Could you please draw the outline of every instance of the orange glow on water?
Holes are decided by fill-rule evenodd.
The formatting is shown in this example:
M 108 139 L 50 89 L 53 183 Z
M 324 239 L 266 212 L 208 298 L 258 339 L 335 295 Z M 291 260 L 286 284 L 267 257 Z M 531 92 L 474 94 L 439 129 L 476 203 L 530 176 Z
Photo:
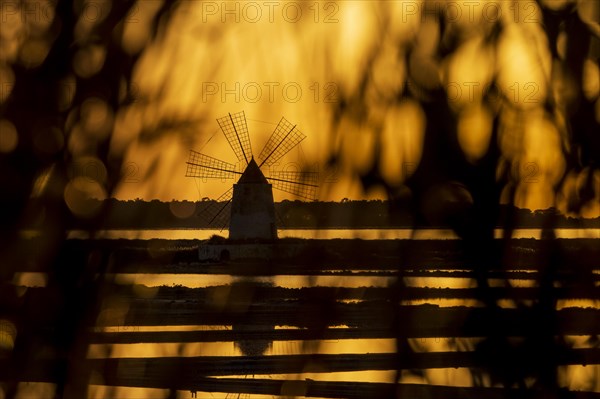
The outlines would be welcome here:
M 189 149 L 196 149 L 225 160 L 235 159 L 213 120 L 229 112 L 245 111 L 255 151 L 259 150 L 281 115 L 296 123 L 309 138 L 302 143 L 302 156 L 291 154 L 277 166 L 283 170 L 301 164 L 327 175 L 332 173 L 325 167 L 328 151 L 338 151 L 342 161 L 333 181 L 321 181 L 321 199 L 383 197 L 383 192 L 363 193 L 352 175 L 364 172 L 372 165 L 377 143 L 381 140 L 381 174 L 392 185 L 400 184 L 408 177 L 404 165 L 419 166 L 423 131 L 427 123 L 409 101 L 388 107 L 394 96 L 407 94 L 402 78 L 409 69 L 419 84 L 445 86 L 450 105 L 458 115 L 458 140 L 466 158 L 475 164 L 489 148 L 492 119 L 497 112 L 506 127 L 499 138 L 506 157 L 519 172 L 515 177 L 528 183 L 517 182 L 516 205 L 538 209 L 556 205 L 552 192 L 564 169 L 559 143 L 565 133 L 560 121 L 542 113 L 542 105 L 549 92 L 550 54 L 539 24 L 522 23 L 517 8 L 502 3 L 492 6 L 481 4 L 471 10 L 473 17 L 454 9 L 452 23 L 471 32 L 470 38 L 440 64 L 430 56 L 441 39 L 433 19 L 419 15 L 426 6 L 418 1 L 405 6 L 398 2 L 375 4 L 348 2 L 336 2 L 335 23 L 316 23 L 307 18 L 296 24 L 277 17 L 248 21 L 249 15 L 222 15 L 199 2 L 186 2 L 174 10 L 174 17 L 158 37 L 143 49 L 133 79 L 139 101 L 119 112 L 112 142 L 114 151 L 126 151 L 127 173 L 135 174 L 131 184 L 121 184 L 115 194 L 118 198 L 199 199 L 203 197 L 217 198 L 232 182 L 193 181 L 184 178 L 185 164 L 181 161 Z M 366 110 L 357 109 L 353 118 L 344 117 L 336 126 L 331 125 L 332 104 L 359 94 L 359 75 L 369 66 L 373 58 L 372 82 L 367 83 Z M 495 10 L 507 24 L 495 51 L 483 38 Z M 493 108 L 482 104 L 482 97 L 495 74 L 498 93 L 517 109 Z M 591 60 L 586 63 L 586 95 L 597 98 L 596 64 Z M 145 33 L 131 27 L 126 36 L 127 46 L 135 47 L 145 40 Z M 413 39 L 419 44 L 408 66 L 403 57 Z M 181 140 L 151 139 L 161 132 L 171 132 Z M 536 117 L 514 120 L 515 113 L 525 112 Z M 531 18 L 539 17 L 539 8 L 531 11 Z M 148 6 L 144 12 L 150 16 L 155 10 Z M 387 16 L 390 7 L 399 13 Z M 294 198 L 284 194 L 275 199 Z M 537 174 L 533 184 L 530 173 Z
M 267 171 L 319 171 L 319 200 L 409 198 L 427 221 L 453 221 L 474 209 L 496 210 L 468 179 L 479 182 L 479 172 L 500 182 L 500 202 L 534 210 L 554 207 L 567 216 L 600 217 L 600 173 L 597 167 L 597 136 L 572 122 L 578 111 L 600 122 L 600 85 L 598 57 L 598 2 L 561 0 L 519 1 L 370 1 L 282 2 L 138 1 L 129 14 L 106 30 L 101 29 L 119 2 L 81 0 L 68 7 L 74 18 L 68 32 L 67 66 L 49 91 L 58 98 L 32 97 L 19 77 L 34 75 L 45 65 L 68 18 L 54 13 L 55 2 L 0 2 L 2 22 L 0 37 L 0 106 L 27 120 L 30 115 L 12 104 L 18 94 L 17 105 L 39 102 L 40 126 L 0 116 L 0 154 L 2 161 L 29 154 L 31 181 L 5 181 L 8 189 L 19 188 L 35 199 L 50 197 L 50 206 L 35 208 L 48 225 L 64 223 L 53 242 L 78 238 L 200 240 L 221 232 L 214 230 L 84 230 L 67 230 L 65 219 L 88 222 L 103 217 L 101 204 L 87 201 L 88 197 L 171 201 L 216 199 L 237 180 L 186 177 L 186 159 L 192 149 L 244 169 L 215 120 L 229 113 L 245 112 L 254 155 L 258 155 L 283 115 L 308 137 Z M 192 244 L 164 262 L 174 271 L 164 274 L 111 272 L 103 277 L 126 294 L 111 293 L 100 300 L 94 333 L 190 333 L 206 327 L 176 324 L 206 304 L 217 312 L 233 309 L 241 315 L 254 304 L 252 295 L 266 287 L 286 292 L 308 288 L 349 295 L 329 306 L 356 310 L 368 288 L 376 294 L 391 287 L 434 290 L 422 296 L 397 299 L 397 305 L 443 310 L 465 306 L 478 310 L 490 305 L 470 294 L 481 283 L 470 277 L 398 277 L 390 275 L 345 274 L 259 276 L 254 281 L 229 274 L 202 274 L 198 271 L 224 266 L 200 262 Z M 466 368 L 432 367 L 421 373 L 386 370 L 320 373 L 311 362 L 283 377 L 297 380 L 304 389 L 308 380 L 393 382 L 458 386 L 492 386 L 497 383 Z M 92 343 L 82 358 L 244 356 L 240 342 L 228 341 Z M 265 354 L 400 354 L 396 335 L 391 338 L 270 341 Z M 451 241 L 454 245 L 463 232 L 454 225 L 454 230 L 288 230 L 279 237 Z M 521 310 L 535 304 L 538 284 L 526 279 L 485 279 L 492 293 L 515 289 L 526 299 L 518 300 L 505 296 L 489 301 L 501 311 Z M 18 299 L 54 285 L 73 255 L 69 253 L 57 273 L 8 270 L 6 280 Z M 404 343 L 416 354 L 473 351 L 481 339 L 470 337 L 433 337 L 430 331 L 425 339 L 408 338 Z M 89 397 L 188 397 L 189 392 L 104 386 L 103 375 L 91 373 Z M 600 391 L 600 366 L 558 366 L 558 384 L 577 390 Z M 551 35 L 546 28 L 567 10 L 591 38 L 589 48 L 578 49 L 564 22 Z M 135 325 L 135 309 L 153 310 L 172 306 L 173 325 Z M 15 397 L 55 397 L 56 385 L 23 382 L 14 387 Z M 0 322 L 0 350 L 11 352 L 21 333 L 19 323 L 4 318 Z M 550 309 L 598 308 L 597 299 L 557 298 Z M 180 221 L 197 215 L 196 203 L 171 203 L 166 212 Z M 554 229 L 557 238 L 598 239 L 598 229 Z M 597 348 L 597 336 L 562 336 L 571 349 Z M 163 262 L 164 248 L 154 241 L 143 253 L 148 264 Z M 546 231 L 536 228 L 511 230 L 512 238 L 540 239 Z M 114 54 L 131 56 L 132 71 L 122 74 Z M 508 231 L 466 220 L 497 238 Z M 309 310 L 309 325 L 328 298 L 318 298 Z M 45 230 L 21 231 L 21 238 L 44 238 Z M 574 72 L 569 60 L 579 50 L 582 67 Z M 209 328 L 233 332 L 238 325 L 230 322 Z M 92 93 L 87 88 L 104 79 L 112 83 Z M 105 260 L 111 267 L 120 254 L 107 251 Z M 98 252 L 81 261 L 96 268 Z M 240 281 L 256 283 L 248 292 L 238 290 Z M 441 264 L 448 260 L 442 250 L 432 258 Z M 88 281 L 66 280 L 82 291 Z M 278 193 L 274 200 L 297 199 L 292 194 Z M 461 290 L 458 299 L 449 297 L 445 289 Z M 191 256 L 193 270 L 180 271 Z M 176 289 L 194 291 L 183 300 Z M 307 393 L 287 386 L 281 393 Z M 525 258 L 538 249 L 521 248 Z M 52 215 L 55 209 L 64 210 L 68 217 Z M 270 326 L 268 331 L 301 329 Z M 411 258 L 386 260 L 403 265 Z M 20 262 L 20 253 L 6 265 Z M 168 12 L 153 20 L 164 6 Z M 531 387 L 530 376 L 520 382 Z M 0 398 L 8 394 L 1 385 Z M 107 37 L 95 37 L 100 29 Z

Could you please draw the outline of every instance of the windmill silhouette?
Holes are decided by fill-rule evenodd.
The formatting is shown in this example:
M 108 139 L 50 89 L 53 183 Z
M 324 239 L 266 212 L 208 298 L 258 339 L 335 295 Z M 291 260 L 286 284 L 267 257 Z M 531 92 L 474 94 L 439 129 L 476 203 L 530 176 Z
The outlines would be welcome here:
M 186 176 L 205 179 L 234 179 L 239 177 L 238 181 L 215 201 L 211 201 L 198 212 L 211 227 L 224 227 L 229 223 L 229 238 L 233 240 L 263 239 L 268 240 L 277 239 L 277 226 L 272 187 L 307 200 L 315 200 L 318 178 L 317 172 L 291 171 L 270 172 L 266 177 L 261 169 L 265 166 L 272 167 L 280 159 L 307 137 L 282 116 L 280 121 L 261 151 L 256 161 L 252 153 L 252 148 L 244 111 L 216 119 L 220 128 L 239 161 L 246 165 L 243 172 L 237 171 L 234 164 L 191 150 L 187 165 Z

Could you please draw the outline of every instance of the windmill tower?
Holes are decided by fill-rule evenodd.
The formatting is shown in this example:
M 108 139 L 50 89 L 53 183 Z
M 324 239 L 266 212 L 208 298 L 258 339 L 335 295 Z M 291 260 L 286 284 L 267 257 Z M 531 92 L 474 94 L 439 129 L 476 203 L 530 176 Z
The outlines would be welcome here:
M 212 227 L 223 227 L 229 223 L 229 239 L 234 240 L 273 240 L 277 238 L 277 228 L 273 194 L 273 188 L 289 193 L 301 198 L 312 200 L 316 198 L 318 176 L 316 172 L 273 172 L 267 175 L 260 169 L 265 166 L 270 168 L 281 158 L 295 147 L 306 137 L 292 124 L 282 117 L 279 123 L 258 156 L 257 160 L 254 159 L 244 111 L 217 119 L 219 126 L 237 158 L 245 167 L 243 172 L 236 171 L 235 165 L 192 150 L 187 163 L 186 177 L 209 179 L 238 179 L 234 185 L 214 202 L 210 202 L 200 213 Z
M 238 181 L 233 187 L 233 194 L 230 225 L 229 232 L 229 238 L 234 240 L 241 239 L 251 239 L 255 238 L 268 240 L 277 238 L 277 231 L 275 223 L 275 213 L 272 186 L 267 180 L 252 157 L 244 172 Z

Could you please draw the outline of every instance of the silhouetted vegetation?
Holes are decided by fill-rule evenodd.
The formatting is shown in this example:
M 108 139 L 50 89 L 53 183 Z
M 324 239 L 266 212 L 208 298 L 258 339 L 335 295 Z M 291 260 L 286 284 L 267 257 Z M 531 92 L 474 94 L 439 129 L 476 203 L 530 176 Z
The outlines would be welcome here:
M 600 186 L 599 4 L 593 0 L 465 2 L 461 20 L 456 13 L 463 3 L 434 1 L 326 2 L 335 8 L 352 6 L 332 24 L 333 34 L 294 23 L 269 36 L 252 24 L 231 30 L 220 18 L 215 24 L 206 23 L 193 12 L 213 2 L 174 1 L 0 1 L 0 113 L 0 398 L 25 398 L 29 382 L 49 383 L 49 397 L 72 399 L 88 398 L 92 386 L 103 386 L 105 398 L 120 397 L 118 386 L 164 389 L 168 398 L 178 397 L 178 390 L 343 398 L 597 398 L 599 379 L 598 240 L 556 240 L 556 228 L 597 226 L 598 221 L 579 218 L 597 211 Z M 378 192 L 391 202 L 278 203 L 285 227 L 402 226 L 450 227 L 461 240 L 422 242 L 319 241 L 299 264 L 203 264 L 197 262 L 195 242 L 125 242 L 94 240 L 98 228 L 197 227 L 198 203 L 91 201 L 86 198 L 112 198 L 124 180 L 142 181 L 150 199 L 175 172 L 158 157 L 150 159 L 142 177 L 127 172 L 127 154 L 138 146 L 175 142 L 178 149 L 165 153 L 175 159 L 192 145 L 211 140 L 202 123 L 227 101 L 203 102 L 184 90 L 216 79 L 226 60 L 238 69 L 226 79 L 237 81 L 242 71 L 280 71 L 279 77 L 313 79 L 319 63 L 323 80 L 333 84 L 335 99 L 298 112 L 326 125 L 328 165 L 369 196 Z M 281 273 L 305 271 L 307 285 L 315 285 L 324 269 L 362 271 L 382 267 L 393 276 L 387 290 L 308 289 L 299 292 L 249 284 L 237 293 L 229 286 L 190 292 L 187 288 L 147 289 L 130 283 L 133 295 L 123 295 L 113 274 L 123 270 L 169 270 L 182 263 L 181 270 Z M 174 339 L 174 334 L 133 336 L 104 330 L 111 327 L 205 325 L 236 326 L 230 331 L 181 333 L 175 357 L 116 358 L 114 348 L 91 345 L 134 338 L 140 344 Z M 298 354 L 261 357 L 273 339 L 337 339 L 341 338 L 383 338 L 395 341 L 393 354 L 312 354 L 316 344 L 303 342 Z M 298 380 L 303 372 L 337 372 L 393 369 L 397 373 L 385 383 Z M 189 357 L 188 342 L 241 341 L 252 356 Z M 442 279 L 458 277 L 472 286 L 443 291 L 428 288 L 428 280 L 419 280 L 424 290 L 414 290 L 410 282 L 433 275 Z M 542 240 L 524 242 L 514 254 L 513 229 L 542 226 Z M 476 306 L 442 306 L 405 301 L 435 299 L 468 300 Z M 467 387 L 449 386 L 457 381 L 433 377 L 438 370 L 463 372 Z M 23 271 L 38 271 L 42 286 L 25 288 Z M 553 210 L 532 212 L 520 209 L 541 204 L 578 217 L 565 219 Z M 289 373 L 285 380 L 230 377 L 254 374 Z M 92 240 L 68 240 L 71 228 L 86 229 Z M 423 343 L 422 338 L 444 338 L 444 352 Z M 480 11 L 490 3 L 505 11 L 493 19 Z M 90 180 L 77 170 L 80 164 L 99 166 Z M 297 2 L 307 16 L 319 2 Z M 473 94 L 456 97 L 456 84 Z M 40 232 L 33 240 L 23 230 L 33 227 Z M 256 58 L 246 60 L 239 54 L 250 49 Z M 469 20 L 473 2 L 480 18 Z M 280 40 L 301 50 L 274 46 Z M 503 239 L 494 239 L 497 226 L 503 228 Z M 281 332 L 274 325 L 300 327 Z M 591 300 L 595 307 L 580 306 L 580 300 Z M 520 287 L 516 281 L 530 281 L 530 287 Z M 190 73 L 201 64 L 204 74 Z M 194 59 L 189 69 L 176 68 Z
M 363 228 L 452 228 L 451 221 L 439 221 L 434 224 L 422 220 L 419 225 L 407 207 L 398 211 L 398 203 L 384 200 L 357 200 L 341 202 L 324 202 L 284 201 L 275 203 L 275 208 L 280 221 L 279 229 L 307 229 L 330 228 L 350 229 Z M 88 199 L 90 208 L 106 207 L 105 217 L 97 223 L 97 228 L 106 229 L 144 229 L 215 228 L 203 214 L 202 209 L 207 206 L 218 203 L 214 200 L 196 201 L 174 201 L 170 202 L 135 200 L 124 201 L 115 199 L 101 200 Z M 516 228 L 544 228 L 549 217 L 554 218 L 555 228 L 600 228 L 600 218 L 582 218 L 568 217 L 559 213 L 556 209 L 538 210 L 519 209 L 509 205 L 500 206 L 496 228 L 502 228 L 510 224 Z M 82 228 L 86 225 L 73 217 L 69 225 L 70 228 Z M 29 228 L 37 228 L 41 225 L 39 221 L 34 219 L 23 226 Z

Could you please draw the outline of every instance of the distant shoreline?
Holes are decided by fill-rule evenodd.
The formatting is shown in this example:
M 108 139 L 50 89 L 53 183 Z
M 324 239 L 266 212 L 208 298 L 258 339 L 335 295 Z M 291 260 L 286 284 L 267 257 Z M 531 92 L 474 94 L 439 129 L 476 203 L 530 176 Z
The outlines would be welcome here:
M 452 229 L 437 229 L 433 228 L 423 229 L 397 228 L 375 229 L 366 228 L 362 229 L 330 229 L 278 229 L 278 235 L 280 239 L 297 239 L 310 240 L 314 239 L 331 240 L 339 239 L 344 240 L 352 240 L 356 239 L 370 241 L 409 240 L 456 240 L 460 238 Z M 77 229 L 67 230 L 67 239 L 83 239 L 134 240 L 138 239 L 145 240 L 190 240 L 205 241 L 215 236 L 224 238 L 228 236 L 227 230 L 191 228 L 137 229 L 101 229 L 93 230 Z M 578 229 L 561 228 L 551 231 L 556 239 L 600 239 L 600 229 L 596 228 Z M 544 237 L 544 230 L 537 228 L 527 228 L 525 229 L 516 229 L 511 232 L 511 239 L 532 239 L 539 240 Z M 21 230 L 22 238 L 32 238 L 39 237 L 42 231 L 34 229 Z M 494 232 L 494 239 L 503 239 L 505 230 L 496 228 Z
M 453 228 L 452 224 L 464 220 L 448 214 L 445 218 L 438 215 L 436 220 L 426 220 L 424 216 L 417 217 L 406 203 L 378 200 L 362 201 L 324 202 L 283 201 L 275 203 L 278 228 L 284 230 L 306 230 L 317 229 L 321 230 L 342 229 L 351 230 L 446 229 Z M 90 209 L 98 209 L 103 206 L 105 210 L 101 219 L 88 224 L 74 218 L 67 225 L 67 229 L 81 229 L 91 227 L 103 230 L 128 230 L 137 229 L 146 230 L 217 229 L 227 227 L 228 218 L 226 214 L 218 218 L 218 222 L 209 223 L 206 217 L 208 208 L 221 209 L 224 205 L 214 200 L 195 201 L 173 201 L 169 202 L 134 200 L 125 201 L 114 199 L 101 200 L 87 199 L 92 203 Z M 592 218 L 574 218 L 565 216 L 553 208 L 534 211 L 503 205 L 499 209 L 495 228 L 506 228 L 510 226 L 516 229 L 541 228 L 579 229 L 600 228 L 600 217 Z M 40 227 L 44 220 L 26 220 L 22 228 L 33 229 Z
M 197 273 L 200 269 L 204 273 L 259 274 L 303 274 L 326 270 L 353 270 L 392 271 L 400 268 L 430 270 L 464 270 L 468 263 L 462 243 L 457 240 L 409 240 L 287 239 L 279 240 L 278 245 L 301 244 L 306 248 L 302 254 L 288 259 L 275 259 L 269 262 L 260 261 L 230 262 L 219 266 L 199 262 L 197 247 L 201 240 L 184 240 L 100 239 L 94 240 L 68 240 L 63 250 L 71 254 L 84 254 L 94 250 L 111 254 L 112 273 Z M 544 265 L 538 256 L 543 253 L 550 253 L 562 260 L 554 272 L 590 272 L 599 267 L 596 259 L 600 259 L 600 250 L 596 239 L 553 240 L 513 239 L 507 243 L 496 239 L 490 246 L 490 260 L 496 259 L 496 263 L 486 266 L 493 270 L 542 270 Z M 23 259 L 23 271 L 34 272 L 43 270 L 43 263 L 38 264 L 36 250 L 31 250 Z M 503 254 L 501 259 L 491 254 Z

